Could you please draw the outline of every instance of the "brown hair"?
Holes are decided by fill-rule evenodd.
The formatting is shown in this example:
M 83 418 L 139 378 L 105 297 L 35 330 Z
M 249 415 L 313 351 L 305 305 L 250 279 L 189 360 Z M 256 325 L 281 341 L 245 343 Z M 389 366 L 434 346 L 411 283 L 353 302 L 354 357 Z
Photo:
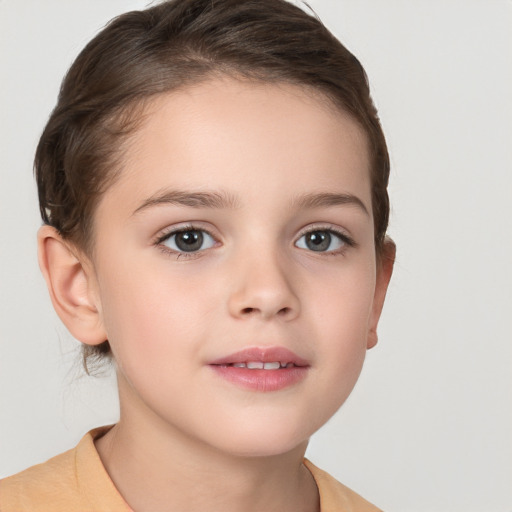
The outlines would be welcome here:
M 322 93 L 337 107 L 349 113 L 362 127 L 367 135 L 370 150 L 372 199 L 376 251 L 379 256 L 382 252 L 389 216 L 388 194 L 389 160 L 385 139 L 370 94 L 366 75 L 360 63 L 325 27 L 319 20 L 284 0 L 168 0 L 145 10 L 129 12 L 114 19 L 84 48 L 71 67 L 62 84 L 57 104 L 40 139 L 35 158 L 35 171 L 37 180 L 41 215 L 44 222 L 56 228 L 62 236 L 87 252 L 93 245 L 93 214 L 99 198 L 119 173 L 124 142 L 137 126 L 141 106 L 150 97 L 204 80 L 216 73 L 269 82 L 285 82 L 312 88 Z M 98 358 L 111 352 L 107 341 L 96 347 L 84 346 L 84 360 L 87 371 L 87 357 Z

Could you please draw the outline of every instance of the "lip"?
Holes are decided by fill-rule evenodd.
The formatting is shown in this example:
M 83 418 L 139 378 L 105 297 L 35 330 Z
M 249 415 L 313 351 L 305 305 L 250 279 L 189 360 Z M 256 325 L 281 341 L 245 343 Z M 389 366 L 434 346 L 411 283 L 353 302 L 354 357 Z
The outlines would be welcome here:
M 290 350 L 283 347 L 251 347 L 212 361 L 208 365 L 218 376 L 239 387 L 260 392 L 269 392 L 278 391 L 296 385 L 306 377 L 310 366 L 308 362 Z M 254 369 L 232 366 L 234 363 L 259 362 L 265 363 L 280 362 L 289 365 L 276 370 Z
M 277 361 L 289 363 L 290 362 L 299 367 L 305 367 L 309 366 L 308 361 L 300 357 L 290 350 L 283 347 L 250 347 L 237 352 L 215 360 L 209 363 L 211 365 L 226 365 L 236 363 L 241 363 L 249 361 L 272 362 Z

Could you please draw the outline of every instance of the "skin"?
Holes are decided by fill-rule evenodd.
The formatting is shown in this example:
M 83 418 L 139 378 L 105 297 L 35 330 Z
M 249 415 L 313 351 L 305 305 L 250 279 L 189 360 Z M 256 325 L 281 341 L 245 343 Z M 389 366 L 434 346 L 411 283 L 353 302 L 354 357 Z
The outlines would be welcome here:
M 121 411 L 120 422 L 96 443 L 101 459 L 121 494 L 135 511 L 318 510 L 316 485 L 301 462 L 310 436 L 323 425 L 346 400 L 360 374 L 366 351 L 377 342 L 376 330 L 392 268 L 394 246 L 387 244 L 381 263 L 376 262 L 366 139 L 356 123 L 321 97 L 296 86 L 254 83 L 225 78 L 213 80 L 152 100 L 144 121 L 127 146 L 121 178 L 103 195 L 94 218 L 94 250 L 90 258 L 60 238 L 51 227 L 43 227 L 39 235 L 40 261 L 56 310 L 76 338 L 91 345 L 109 339 L 117 366 Z M 245 389 L 221 378 L 208 363 L 248 347 L 276 347 L 287 347 L 309 363 L 306 375 L 298 384 L 268 393 Z M 172 239 L 161 240 L 170 231 L 186 227 L 210 233 L 203 250 L 185 254 L 177 252 Z M 193 206 L 156 200 L 168 191 L 221 194 L 229 199 L 225 205 Z M 312 251 L 305 243 L 305 231 L 337 230 L 327 251 Z M 344 204 L 315 204 L 303 198 L 329 193 L 350 197 Z

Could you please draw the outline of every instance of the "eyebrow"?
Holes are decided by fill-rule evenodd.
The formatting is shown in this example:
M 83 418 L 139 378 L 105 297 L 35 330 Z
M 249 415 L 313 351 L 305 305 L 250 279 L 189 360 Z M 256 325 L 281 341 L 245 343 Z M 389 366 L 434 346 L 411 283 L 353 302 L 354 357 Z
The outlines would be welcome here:
M 166 190 L 168 191 L 159 192 L 147 199 L 132 213 L 136 214 L 152 206 L 163 205 L 167 204 L 197 208 L 228 209 L 234 209 L 238 207 L 238 200 L 232 195 L 225 192 L 194 192 L 188 191 Z
M 198 192 L 174 190 L 165 190 L 167 191 L 158 192 L 142 202 L 142 203 L 133 213 L 133 215 L 154 206 L 163 205 L 167 204 L 197 208 L 224 209 L 235 209 L 239 207 L 239 203 L 237 199 L 234 195 L 222 191 Z M 352 205 L 356 206 L 369 216 L 368 210 L 362 201 L 356 196 L 351 194 L 329 193 L 312 193 L 302 195 L 294 199 L 292 203 L 294 207 L 308 209 L 348 205 Z
M 350 194 L 328 193 L 311 193 L 300 196 L 294 200 L 294 206 L 301 208 L 317 208 L 337 206 L 350 205 L 356 206 L 369 216 L 369 212 L 364 203 L 357 196 Z

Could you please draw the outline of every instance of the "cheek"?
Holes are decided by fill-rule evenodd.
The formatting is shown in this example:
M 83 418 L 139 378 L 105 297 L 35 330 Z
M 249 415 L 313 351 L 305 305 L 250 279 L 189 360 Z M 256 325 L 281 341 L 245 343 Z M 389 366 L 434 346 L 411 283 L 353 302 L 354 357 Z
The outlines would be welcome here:
M 126 357 L 129 353 L 134 360 L 140 358 L 147 359 L 164 355 L 161 351 L 169 351 L 173 348 L 172 337 L 189 334 L 194 324 L 192 317 L 197 316 L 192 309 L 198 307 L 197 301 L 192 300 L 190 287 L 166 278 L 165 273 L 159 274 L 152 265 L 136 267 L 125 265 L 119 259 L 116 264 L 105 270 L 101 281 L 103 285 L 101 290 L 103 319 L 113 350 L 120 357 Z
M 170 293 L 164 282 L 152 283 L 150 276 L 140 274 L 128 280 L 124 278 L 121 282 L 109 281 L 109 293 L 104 294 L 107 298 L 104 311 L 106 328 L 119 376 L 128 383 L 131 390 L 137 390 L 137 394 L 147 403 L 169 385 L 166 380 L 170 374 L 176 379 L 184 379 L 180 376 L 183 369 L 180 363 L 185 358 L 190 358 L 194 347 L 186 344 L 180 344 L 178 338 L 186 333 L 191 322 L 185 317 L 183 304 L 178 297 Z
M 332 272 L 324 276 L 317 273 L 318 279 L 311 281 L 310 288 L 307 292 L 307 296 L 312 297 L 312 303 L 315 310 L 315 314 L 320 321 L 320 325 L 329 331 L 328 339 L 344 339 L 347 343 L 351 341 L 355 343 L 367 334 L 372 309 L 375 287 L 376 274 L 373 262 L 369 258 L 369 261 L 343 267 L 337 272 Z
M 319 367 L 327 369 L 319 378 L 324 380 L 324 385 L 332 390 L 332 399 L 335 408 L 337 402 L 342 402 L 348 395 L 355 384 L 359 375 L 365 358 L 375 284 L 375 273 L 370 262 L 357 268 L 345 269 L 339 272 L 335 279 L 325 280 L 323 290 L 317 290 L 314 311 L 316 331 L 312 336 L 322 344 L 324 349 L 318 352 Z

